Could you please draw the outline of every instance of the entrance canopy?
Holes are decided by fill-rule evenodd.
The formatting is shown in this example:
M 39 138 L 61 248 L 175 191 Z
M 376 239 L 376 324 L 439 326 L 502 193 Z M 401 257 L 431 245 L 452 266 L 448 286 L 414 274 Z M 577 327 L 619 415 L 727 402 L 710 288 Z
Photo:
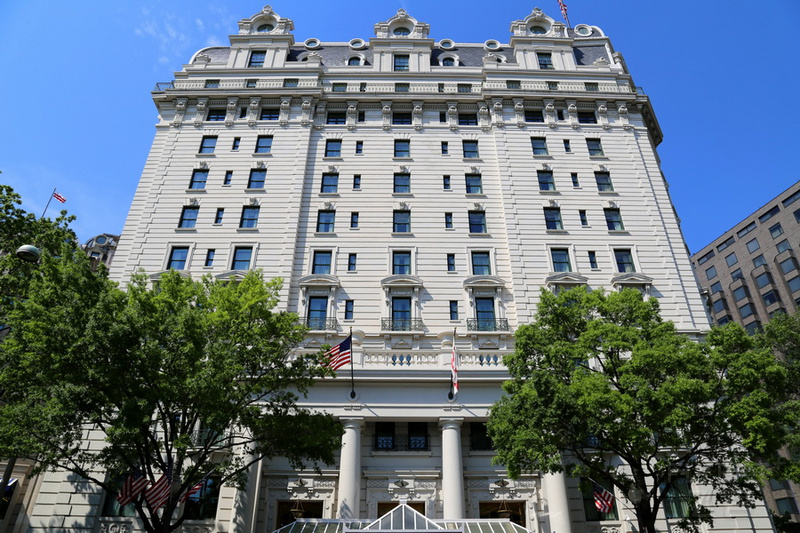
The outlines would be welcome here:
M 372 522 L 364 520 L 322 519 L 300 519 L 279 529 L 273 533 L 349 533 L 353 532 L 366 533 L 477 533 L 530 533 L 528 530 L 506 519 L 466 519 L 462 520 L 442 519 L 429 519 L 404 503 L 403 502 L 389 512 Z

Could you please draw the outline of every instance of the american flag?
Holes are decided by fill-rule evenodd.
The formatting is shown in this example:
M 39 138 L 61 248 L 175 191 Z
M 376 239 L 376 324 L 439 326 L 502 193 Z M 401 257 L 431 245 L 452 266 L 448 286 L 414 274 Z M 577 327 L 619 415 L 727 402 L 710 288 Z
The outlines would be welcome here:
M 61 203 L 65 203 L 66 201 L 66 197 L 65 197 L 59 193 L 54 191 L 52 196 L 58 201 Z
M 162 475 L 145 493 L 145 500 L 152 511 L 156 511 L 167 502 L 170 496 L 172 487 L 172 466 L 169 465 Z
M 558 1 L 562 15 L 566 20 L 567 17 L 567 6 L 563 0 L 558 0 Z
M 592 481 L 593 489 L 593 497 L 597 511 L 603 513 L 608 513 L 612 511 L 613 507 L 613 495 L 603 487 L 594 481 Z
M 333 347 L 324 354 L 327 359 L 325 366 L 326 366 L 335 371 L 348 364 L 351 362 L 351 347 L 352 335 L 350 335 L 340 343 Z
M 187 501 L 190 497 L 198 492 L 202 489 L 205 484 L 207 480 L 207 476 L 204 476 L 199 482 L 187 490 L 187 492 L 181 497 L 180 502 L 183 503 Z
M 458 379 L 459 359 L 455 344 L 455 338 L 454 336 L 452 350 L 450 368 L 451 366 L 451 379 L 453 391 L 455 393 L 457 393 L 459 389 Z
M 135 469 L 125 480 L 117 497 L 117 500 L 120 506 L 125 506 L 131 503 L 147 486 L 149 482 L 139 469 Z

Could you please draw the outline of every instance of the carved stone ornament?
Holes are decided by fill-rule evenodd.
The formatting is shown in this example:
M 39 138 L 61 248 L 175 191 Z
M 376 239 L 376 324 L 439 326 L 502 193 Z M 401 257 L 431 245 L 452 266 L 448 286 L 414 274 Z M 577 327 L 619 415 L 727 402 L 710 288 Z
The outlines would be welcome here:
M 119 522 L 111 523 L 106 522 L 102 522 L 100 526 L 100 533 L 131 533 L 131 527 L 129 523 L 125 522 L 123 523 Z
M 196 197 L 192 197 L 188 199 L 188 202 L 190 206 L 198 206 L 199 204 L 199 199 Z

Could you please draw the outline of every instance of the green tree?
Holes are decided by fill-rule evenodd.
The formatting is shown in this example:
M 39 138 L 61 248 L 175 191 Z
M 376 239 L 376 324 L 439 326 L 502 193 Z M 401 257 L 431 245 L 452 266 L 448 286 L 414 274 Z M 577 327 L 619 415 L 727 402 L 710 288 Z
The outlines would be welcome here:
M 644 300 L 638 291 L 630 290 L 610 294 L 578 288 L 555 295 L 543 290 L 536 321 L 517 330 L 515 353 L 504 358 L 512 378 L 504 384 L 505 395 L 492 407 L 488 430 L 498 450 L 497 462 L 506 465 L 512 478 L 524 472 L 565 472 L 571 476 L 583 476 L 615 487 L 632 502 L 640 531 L 655 531 L 656 516 L 668 497 L 681 495 L 690 511 L 680 524 L 691 528 L 710 519 L 709 512 L 690 494 L 681 490 L 687 481 L 713 486 L 718 501 L 754 502 L 760 495 L 756 466 L 750 461 L 751 453 L 766 454 L 778 448 L 783 440 L 783 413 L 772 408 L 784 398 L 788 374 L 767 349 L 758 349 L 739 325 L 712 330 L 702 344 L 677 333 L 673 323 L 661 320 L 656 299 Z
M 143 275 L 135 277 L 124 293 L 102 274 L 93 273 L 85 256 L 79 253 L 68 256 L 43 256 L 39 276 L 32 278 L 26 299 L 8 314 L 9 334 L 0 347 L 0 389 L 4 390 L 7 402 L 0 410 L 3 438 L 14 438 L 18 449 L 37 459 L 41 468 L 65 469 L 98 484 L 113 497 L 120 487 L 121 478 L 138 468 L 154 483 L 170 466 L 174 468 L 171 496 L 161 511 L 151 509 L 141 497 L 135 501 L 136 512 L 150 533 L 165 533 L 179 528 L 184 519 L 180 496 L 209 475 L 242 488 L 248 467 L 263 457 L 285 456 L 294 465 L 332 463 L 341 437 L 341 426 L 332 416 L 304 409 L 296 404 L 316 378 L 325 372 L 316 355 L 300 355 L 294 350 L 306 333 L 294 314 L 275 311 L 280 280 L 265 282 L 259 273 L 250 273 L 239 282 L 191 281 L 173 271 L 162 276 L 154 290 Z M 91 432 L 93 446 L 85 447 Z

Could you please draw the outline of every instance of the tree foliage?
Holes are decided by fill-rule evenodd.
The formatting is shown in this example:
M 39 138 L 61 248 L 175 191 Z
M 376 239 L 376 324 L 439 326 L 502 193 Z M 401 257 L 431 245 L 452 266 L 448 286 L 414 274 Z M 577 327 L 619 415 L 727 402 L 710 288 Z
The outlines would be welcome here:
M 785 440 L 786 413 L 774 407 L 785 399 L 788 374 L 767 349 L 761 348 L 738 325 L 712 330 L 702 344 L 677 333 L 673 323 L 661 320 L 656 299 L 644 300 L 638 291 L 630 290 L 610 294 L 578 288 L 555 295 L 543 290 L 536 321 L 517 330 L 515 353 L 504 358 L 512 378 L 504 384 L 505 394 L 492 408 L 488 429 L 498 449 L 497 462 L 506 465 L 511 476 L 537 471 L 550 472 L 566 471 L 569 476 L 583 476 L 613 485 L 632 502 L 641 530 L 654 531 L 654 523 L 668 491 L 681 479 L 712 486 L 718 500 L 750 503 L 761 494 L 755 465 L 750 459 L 753 454 L 770 454 Z M 690 527 L 711 517 L 695 498 L 694 512 L 682 525 Z
M 162 276 L 154 290 L 141 274 L 122 292 L 103 275 L 93 273 L 84 255 L 79 253 L 69 256 L 43 258 L 39 275 L 32 278 L 26 299 L 9 312 L 10 333 L 0 347 L 0 384 L 8 402 L 0 408 L 3 437 L 15 439 L 17 453 L 37 458 L 41 467 L 65 469 L 97 483 L 113 496 L 122 477 L 138 467 L 153 483 L 172 465 L 174 470 L 171 498 L 161 512 L 154 512 L 140 497 L 134 505 L 148 532 L 167 532 L 177 529 L 183 521 L 179 496 L 209 475 L 220 476 L 222 481 L 242 486 L 249 466 L 262 457 L 286 456 L 296 468 L 306 462 L 331 464 L 338 446 L 342 427 L 329 415 L 301 408 L 297 403 L 318 376 L 325 374 L 316 355 L 299 355 L 294 350 L 306 332 L 293 314 L 274 311 L 280 280 L 264 281 L 259 273 L 250 273 L 237 284 L 212 280 L 192 281 L 173 271 Z

